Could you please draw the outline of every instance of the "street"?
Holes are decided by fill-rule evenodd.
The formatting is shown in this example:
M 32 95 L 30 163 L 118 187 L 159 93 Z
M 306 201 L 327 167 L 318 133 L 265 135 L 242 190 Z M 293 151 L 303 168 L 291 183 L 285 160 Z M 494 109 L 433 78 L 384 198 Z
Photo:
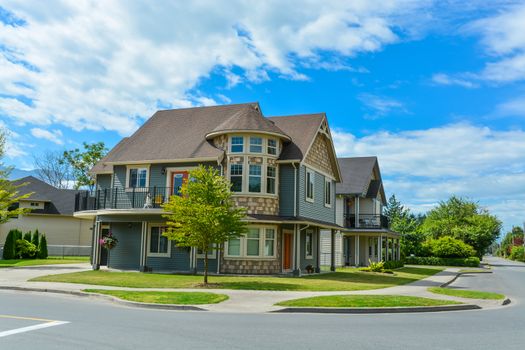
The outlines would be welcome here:
M 523 327 L 525 320 L 525 264 L 494 258 L 486 258 L 493 266 L 494 273 L 466 275 L 458 279 L 451 287 L 461 288 L 465 287 L 502 293 L 511 298 L 512 304 L 502 308 L 490 310 L 407 314 L 339 315 L 313 314 L 233 314 L 187 311 L 163 311 L 126 307 L 99 300 L 54 294 L 0 291 L 0 349 L 129 349 L 133 348 L 220 349 L 282 349 L 286 348 L 323 349 L 345 348 L 358 349 L 493 349 L 522 349 L 525 342 Z M 7 334 L 12 329 L 19 329 L 21 333 Z

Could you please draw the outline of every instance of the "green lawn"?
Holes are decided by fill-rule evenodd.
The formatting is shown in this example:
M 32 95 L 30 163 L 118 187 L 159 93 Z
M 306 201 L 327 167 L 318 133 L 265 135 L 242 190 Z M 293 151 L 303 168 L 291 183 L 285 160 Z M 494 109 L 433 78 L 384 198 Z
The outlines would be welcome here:
M 166 304 L 191 305 L 210 304 L 219 303 L 228 299 L 228 296 L 223 294 L 210 293 L 206 292 L 170 292 L 148 291 L 135 291 L 113 290 L 91 289 L 85 289 L 84 292 L 96 293 L 114 296 L 118 298 L 130 301 L 147 303 Z
M 89 257 L 53 257 L 51 256 L 46 259 L 22 259 L 0 260 L 0 267 L 16 267 L 29 266 L 44 265 L 63 264 L 82 263 L 89 262 Z
M 459 302 L 418 297 L 391 295 L 336 295 L 334 296 L 324 296 L 305 298 L 290 300 L 275 304 L 279 306 L 304 307 L 402 307 L 425 306 L 435 306 L 461 304 Z
M 395 274 L 386 274 L 361 272 L 356 269 L 341 269 L 336 272 L 306 276 L 298 278 L 290 277 L 260 276 L 210 276 L 209 281 L 214 288 L 248 290 L 312 291 L 345 291 L 378 289 L 410 283 L 429 276 L 442 270 L 438 268 L 427 268 L 411 267 L 395 270 Z M 125 272 L 91 271 L 43 276 L 30 280 L 33 281 L 61 282 L 124 287 L 147 288 L 196 288 L 202 281 L 202 276 Z
M 435 287 L 431 287 L 427 290 L 433 293 L 458 297 L 476 299 L 491 299 L 498 300 L 503 299 L 506 297 L 501 294 L 491 292 L 487 292 L 472 290 L 464 290 L 447 288 Z
M 478 268 L 479 269 L 473 268 L 468 268 L 464 269 L 460 269 L 459 272 L 459 273 L 463 274 L 472 273 L 492 273 L 492 271 L 491 270 Z

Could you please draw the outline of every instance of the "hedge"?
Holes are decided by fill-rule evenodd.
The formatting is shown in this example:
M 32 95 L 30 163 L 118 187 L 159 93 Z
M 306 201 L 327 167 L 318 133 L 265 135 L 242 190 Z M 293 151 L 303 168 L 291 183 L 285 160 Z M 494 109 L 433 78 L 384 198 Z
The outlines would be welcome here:
M 388 261 L 384 262 L 384 266 L 382 266 L 386 269 L 395 269 L 400 268 L 404 266 L 404 262 L 400 260 L 401 261 Z
M 462 258 L 449 258 L 427 257 L 418 257 L 410 256 L 405 258 L 405 263 L 415 265 L 428 265 L 451 266 L 474 267 L 478 267 L 480 263 L 480 259 L 476 257 Z

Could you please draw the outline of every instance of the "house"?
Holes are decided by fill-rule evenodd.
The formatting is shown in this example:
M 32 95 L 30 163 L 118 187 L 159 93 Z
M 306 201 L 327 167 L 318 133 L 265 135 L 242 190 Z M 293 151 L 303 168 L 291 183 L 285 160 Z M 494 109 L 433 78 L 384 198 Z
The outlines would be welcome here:
M 92 228 L 93 221 L 73 216 L 75 197 L 79 191 L 67 189 L 58 189 L 32 176 L 27 177 L 12 181 L 16 184 L 28 183 L 24 186 L 19 188 L 19 194 L 33 193 L 30 197 L 19 201 L 18 206 L 31 209 L 30 213 L 13 218 L 4 224 L 0 224 L 0 243 L 4 243 L 8 232 L 12 229 L 18 229 L 24 232 L 37 230 L 46 235 L 49 255 L 89 255 L 91 250 Z
M 320 230 L 341 230 L 336 221 L 335 184 L 342 180 L 326 115 L 322 113 L 265 118 L 258 103 L 239 104 L 158 111 L 131 136 L 120 141 L 92 170 L 96 177 L 96 190 L 77 195 L 75 217 L 95 219 L 94 242 L 110 232 L 120 241 L 110 252 L 110 268 L 150 271 L 193 272 L 203 270 L 203 255 L 195 249 L 180 247 L 162 235 L 166 227 L 161 206 L 172 195 L 177 195 L 188 172 L 201 164 L 217 168 L 232 184 L 233 198 L 237 205 L 247 207 L 249 232 L 242 237 L 225 242 L 223 247 L 209 253 L 209 270 L 218 273 L 269 274 L 292 273 L 297 275 L 311 268 L 320 271 Z M 93 248 L 93 269 L 106 262 L 104 250 L 96 243 Z
M 374 262 L 381 261 L 400 260 L 400 235 L 390 229 L 388 219 L 382 214 L 386 199 L 377 157 L 354 157 L 352 158 L 339 158 L 338 160 L 342 176 L 342 182 L 336 185 L 336 224 L 345 227 L 331 237 L 332 231 L 322 231 L 321 240 L 323 263 L 329 265 L 332 253 L 332 238 L 334 241 L 334 266 L 367 266 L 370 260 Z

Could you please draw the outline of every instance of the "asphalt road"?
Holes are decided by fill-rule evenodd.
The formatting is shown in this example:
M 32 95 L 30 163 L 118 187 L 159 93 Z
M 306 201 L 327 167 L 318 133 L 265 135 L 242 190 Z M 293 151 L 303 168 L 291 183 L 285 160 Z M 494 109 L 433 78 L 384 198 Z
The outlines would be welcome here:
M 409 314 L 353 315 L 293 314 L 227 314 L 200 312 L 150 310 L 124 307 L 103 301 L 52 294 L 12 292 L 0 292 L 0 349 L 141 349 L 297 349 L 452 349 L 523 349 L 525 345 L 525 264 L 490 259 L 494 267 L 494 273 L 470 275 L 459 279 L 453 286 L 459 288 L 470 287 L 482 290 L 501 292 L 511 297 L 513 304 L 503 308 L 491 310 Z M 13 330 L 19 329 L 20 333 L 8 334 Z M 69 323 L 52 323 L 52 321 L 64 321 Z

